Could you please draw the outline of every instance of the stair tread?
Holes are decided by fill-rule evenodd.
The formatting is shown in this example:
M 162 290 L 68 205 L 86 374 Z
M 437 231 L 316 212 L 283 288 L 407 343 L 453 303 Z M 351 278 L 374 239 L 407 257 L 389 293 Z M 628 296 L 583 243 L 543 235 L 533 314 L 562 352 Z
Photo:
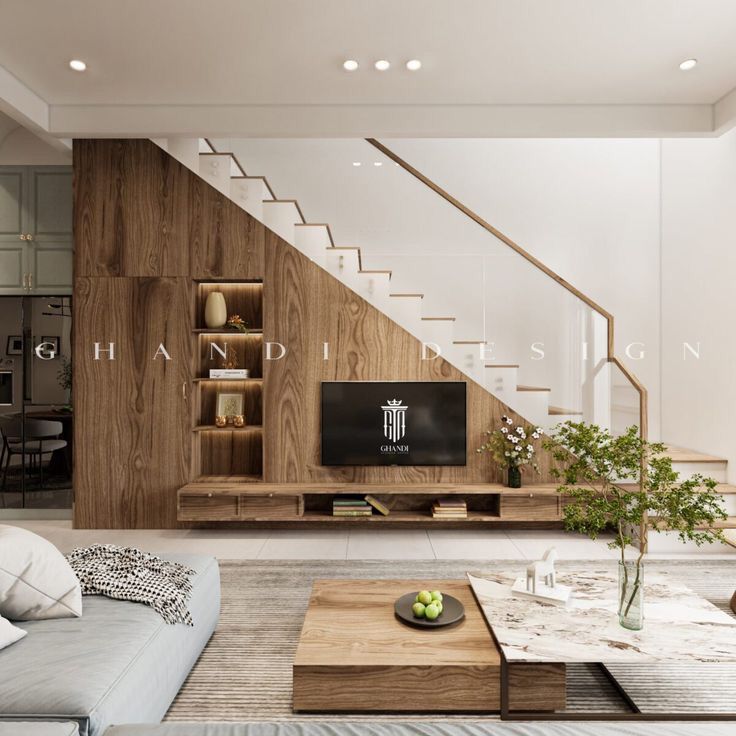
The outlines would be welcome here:
M 517 385 L 516 390 L 522 392 L 550 392 L 552 388 L 544 387 L 539 387 L 524 385 Z
M 422 317 L 421 320 L 424 321 L 456 321 L 456 317 Z
M 488 344 L 483 340 L 454 340 L 452 344 L 459 345 L 473 345 Z
M 582 411 L 567 409 L 561 407 L 553 406 L 548 406 L 548 414 L 553 416 L 564 415 L 571 415 L 582 416 L 583 412 Z
M 519 364 L 504 364 L 486 363 L 484 367 L 487 368 L 519 368 Z
M 391 297 L 405 297 L 424 298 L 424 294 L 412 293 L 393 293 L 388 295 Z
M 679 447 L 665 443 L 667 448 L 666 453 L 674 462 L 693 463 L 725 463 L 728 461 L 724 458 L 708 454 L 697 451 Z

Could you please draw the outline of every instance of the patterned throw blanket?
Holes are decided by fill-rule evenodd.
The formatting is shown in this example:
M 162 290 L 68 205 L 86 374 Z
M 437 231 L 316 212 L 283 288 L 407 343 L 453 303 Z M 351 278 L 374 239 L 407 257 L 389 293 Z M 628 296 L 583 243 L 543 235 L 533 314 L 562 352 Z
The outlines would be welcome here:
M 115 599 L 144 603 L 159 613 L 167 624 L 183 623 L 189 626 L 194 626 L 187 604 L 192 592 L 192 585 L 189 579 L 196 571 L 178 563 L 169 561 L 134 548 L 97 544 L 88 547 L 74 549 L 66 558 L 80 581 L 83 595 L 102 595 Z

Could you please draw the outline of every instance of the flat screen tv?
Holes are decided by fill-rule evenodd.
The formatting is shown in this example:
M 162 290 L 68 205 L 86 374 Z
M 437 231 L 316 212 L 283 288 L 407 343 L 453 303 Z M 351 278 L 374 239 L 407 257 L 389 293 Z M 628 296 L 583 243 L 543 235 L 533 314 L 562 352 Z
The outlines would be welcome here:
M 396 465 L 466 465 L 466 382 L 322 382 L 321 443 L 321 461 L 323 465 L 366 465 L 373 466 Z

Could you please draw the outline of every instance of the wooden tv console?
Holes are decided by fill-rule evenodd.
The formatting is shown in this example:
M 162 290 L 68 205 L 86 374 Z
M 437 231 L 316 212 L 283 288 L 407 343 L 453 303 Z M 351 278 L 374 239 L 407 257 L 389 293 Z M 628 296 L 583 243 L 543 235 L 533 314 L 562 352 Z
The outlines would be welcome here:
M 249 483 L 207 479 L 190 483 L 178 490 L 177 516 L 178 522 L 269 522 L 351 524 L 387 524 L 457 526 L 472 524 L 492 525 L 497 524 L 535 522 L 560 523 L 564 498 L 557 493 L 557 484 L 539 484 L 513 489 L 497 484 L 376 484 L 342 483 L 288 484 L 256 482 Z M 375 496 L 390 508 L 390 514 L 385 516 L 377 512 L 367 517 L 332 517 L 332 499 L 336 496 L 363 496 L 367 494 Z M 432 518 L 431 505 L 437 498 L 451 495 L 461 496 L 467 502 L 468 518 L 449 520 Z

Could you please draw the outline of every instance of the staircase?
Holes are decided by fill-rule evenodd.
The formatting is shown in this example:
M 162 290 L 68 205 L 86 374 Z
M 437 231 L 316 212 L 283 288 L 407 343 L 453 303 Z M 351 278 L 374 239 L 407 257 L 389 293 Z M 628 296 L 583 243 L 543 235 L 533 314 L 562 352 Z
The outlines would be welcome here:
M 329 224 L 308 222 L 298 202 L 292 199 L 279 199 L 264 175 L 249 175 L 233 153 L 217 150 L 208 139 L 153 139 L 155 143 L 243 209 L 425 344 L 428 358 L 438 354 L 530 422 L 547 430 L 564 421 L 596 421 L 615 433 L 637 423 L 646 436 L 646 391 L 611 353 L 613 344 L 612 317 L 585 296 L 453 198 L 378 142 L 368 141 L 511 248 L 519 252 L 541 270 L 604 318 L 604 339 L 607 343 L 607 357 L 597 364 L 606 363 L 611 372 L 609 408 L 602 418 L 588 415 L 582 407 L 558 406 L 550 402 L 552 387 L 523 384 L 519 364 L 499 363 L 485 359 L 486 342 L 462 333 L 455 316 L 426 313 L 423 293 L 406 293 L 392 289 L 392 270 L 365 269 L 360 246 L 335 242 Z M 727 484 L 727 462 L 723 459 L 680 448 L 669 447 L 674 467 L 685 478 L 697 472 L 717 479 L 729 518 L 722 527 L 736 530 L 736 486 Z
M 518 365 L 500 364 L 484 359 L 485 340 L 468 339 L 466 334 L 456 334 L 457 320 L 455 316 L 428 314 L 423 307 L 424 293 L 400 293 L 392 289 L 392 270 L 365 269 L 360 246 L 335 243 L 329 224 L 307 222 L 297 200 L 279 200 L 265 176 L 250 176 L 233 153 L 217 151 L 207 139 L 154 139 L 154 142 L 242 208 L 409 332 L 425 344 L 428 359 L 439 354 L 470 378 L 481 385 L 533 424 L 548 429 L 565 420 L 581 420 L 583 413 L 580 409 L 555 406 L 550 403 L 551 387 L 523 385 L 520 381 Z

